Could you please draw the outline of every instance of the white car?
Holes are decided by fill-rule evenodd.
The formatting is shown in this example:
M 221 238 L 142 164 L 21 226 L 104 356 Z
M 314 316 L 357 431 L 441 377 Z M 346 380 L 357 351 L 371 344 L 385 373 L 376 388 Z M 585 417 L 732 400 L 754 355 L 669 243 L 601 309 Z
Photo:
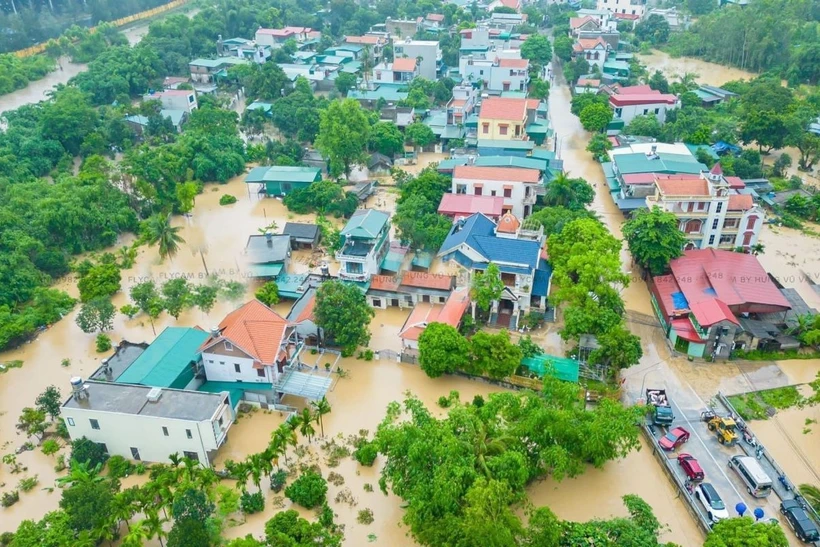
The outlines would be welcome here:
M 729 514 L 724 503 L 711 483 L 701 483 L 695 489 L 694 494 L 696 498 L 701 504 L 705 510 L 708 518 L 713 524 L 721 520 L 729 518 Z

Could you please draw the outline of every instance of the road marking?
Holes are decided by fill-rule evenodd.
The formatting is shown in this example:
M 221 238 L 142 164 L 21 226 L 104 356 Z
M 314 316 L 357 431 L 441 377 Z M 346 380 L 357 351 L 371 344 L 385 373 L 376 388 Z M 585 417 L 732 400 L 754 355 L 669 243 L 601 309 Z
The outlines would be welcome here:
M 670 404 L 675 407 L 690 428 L 690 434 L 696 437 L 706 451 L 710 458 L 715 464 L 741 502 L 743 501 L 743 497 L 735 487 L 728 475 L 726 473 L 724 468 L 715 458 L 710 449 L 703 440 L 689 419 L 685 415 L 682 410 L 674 401 L 670 400 Z

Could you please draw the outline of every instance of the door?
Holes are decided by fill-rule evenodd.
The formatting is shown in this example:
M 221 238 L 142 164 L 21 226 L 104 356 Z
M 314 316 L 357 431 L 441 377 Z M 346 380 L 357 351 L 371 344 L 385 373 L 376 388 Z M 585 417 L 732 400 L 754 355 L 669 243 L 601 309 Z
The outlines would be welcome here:
M 134 447 L 131 447 L 130 450 L 132 455 L 132 459 L 139 461 L 141 460 L 140 454 L 138 448 Z
M 391 299 L 391 306 L 396 307 L 400 306 L 399 305 L 399 300 L 397 299 Z

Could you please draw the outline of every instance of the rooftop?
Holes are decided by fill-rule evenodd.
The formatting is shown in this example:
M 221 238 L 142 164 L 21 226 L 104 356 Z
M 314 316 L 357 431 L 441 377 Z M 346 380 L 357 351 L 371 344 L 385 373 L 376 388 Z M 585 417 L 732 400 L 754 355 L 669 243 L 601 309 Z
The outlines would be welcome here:
M 532 270 L 538 267 L 540 255 L 540 245 L 537 241 L 505 238 L 500 238 L 495 235 L 496 225 L 493 221 L 480 213 L 476 213 L 467 218 L 454 224 L 440 250 L 438 256 L 446 255 L 456 251 L 463 245 L 467 245 L 482 257 L 482 262 L 495 262 L 501 264 L 519 266 Z
M 364 239 L 376 239 L 389 220 L 389 214 L 375 209 L 360 209 L 355 211 L 341 232 L 341 236 Z
M 522 121 L 526 118 L 527 106 L 527 99 L 488 97 L 481 102 L 480 112 L 479 117 L 483 119 L 493 119 L 517 121 Z
M 621 87 L 616 90 L 616 93 L 610 96 L 609 101 L 612 105 L 619 107 L 628 105 L 655 104 L 661 103 L 673 105 L 677 103 L 677 97 L 672 94 L 665 94 L 652 89 L 645 85 L 637 86 Z
M 392 70 L 402 72 L 411 72 L 415 71 L 417 62 L 415 58 L 398 58 L 393 61 L 392 66 Z
M 292 166 L 261 166 L 252 169 L 245 178 L 245 183 L 278 182 L 313 182 L 321 179 L 321 172 L 320 168 Z
M 182 389 L 186 385 L 174 385 L 184 373 L 189 372 L 192 379 L 193 375 L 191 363 L 199 358 L 199 347 L 208 338 L 208 334 L 199 328 L 174 327 L 167 327 L 145 350 L 115 381 L 120 383 L 139 384 L 156 387 L 176 387 Z
M 510 233 L 515 234 L 521 226 L 521 222 L 511 213 L 507 213 L 499 219 L 497 231 L 503 233 Z
M 484 167 L 472 165 L 463 165 L 454 167 L 453 178 L 477 180 L 486 180 L 510 182 L 539 183 L 541 176 L 540 170 L 511 167 Z
M 529 66 L 529 61 L 526 59 L 522 59 L 504 58 L 498 60 L 498 66 L 502 68 L 521 69 L 527 69 Z
M 672 179 L 668 179 L 657 177 L 656 184 L 661 193 L 665 196 L 710 196 L 710 190 L 708 181 L 702 178 Z
M 315 240 L 318 236 L 320 232 L 318 225 L 314 224 L 303 223 L 287 222 L 283 229 L 283 235 L 288 235 L 297 240 Z
M 292 323 L 299 323 L 305 321 L 315 321 L 315 314 L 314 316 L 316 290 L 310 286 L 299 299 L 296 300 L 288 313 L 287 320 Z
M 536 145 L 534 141 L 518 140 L 483 139 L 477 139 L 477 148 L 496 148 L 514 150 L 533 150 Z
M 502 213 L 504 198 L 500 196 L 478 196 L 466 194 L 457 194 L 445 193 L 437 210 L 441 214 L 455 216 L 468 216 L 474 213 L 482 213 L 488 216 L 495 217 L 499 217 Z
M 452 290 L 455 286 L 455 277 L 443 274 L 434 274 L 423 272 L 408 271 L 402 276 L 400 286 L 419 288 L 448 291 Z
M 421 334 L 428 325 L 434 322 L 447 324 L 453 327 L 457 327 L 468 307 L 470 302 L 468 289 L 463 289 L 451 293 L 444 305 L 433 304 L 420 302 L 416 305 L 400 331 L 399 337 L 406 340 L 418 340 Z
M 652 172 L 668 174 L 683 173 L 697 175 L 708 169 L 704 164 L 700 163 L 690 154 L 672 154 L 659 152 L 654 155 L 640 153 L 621 153 L 613 155 L 613 162 L 621 175 L 636 173 L 648 173 Z
M 104 412 L 194 421 L 203 421 L 210 420 L 226 400 L 225 395 L 174 389 L 162 389 L 159 401 L 149 402 L 147 395 L 153 388 L 149 386 L 103 382 L 87 381 L 88 396 L 79 400 L 73 396 L 63 403 L 63 408 L 72 408 Z
M 291 250 L 291 236 L 282 234 L 255 234 L 249 236 L 245 249 L 247 255 L 250 262 L 254 264 L 263 264 L 277 262 L 285 262 Z
M 210 336 L 200 349 L 204 351 L 217 342 L 224 339 L 230 342 L 249 356 L 264 365 L 271 365 L 279 360 L 281 348 L 288 322 L 278 314 L 260 302 L 254 299 L 227 315 L 219 325 L 220 337 L 216 338 Z

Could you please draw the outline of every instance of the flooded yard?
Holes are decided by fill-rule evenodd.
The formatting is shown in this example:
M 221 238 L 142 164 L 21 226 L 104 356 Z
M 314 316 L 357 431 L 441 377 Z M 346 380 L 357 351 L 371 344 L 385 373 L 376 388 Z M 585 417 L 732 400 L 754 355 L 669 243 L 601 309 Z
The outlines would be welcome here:
M 720 86 L 729 81 L 755 78 L 757 74 L 743 70 L 689 57 L 682 57 L 674 58 L 664 52 L 657 50 L 652 50 L 651 54 L 639 54 L 638 58 L 645 65 L 650 74 L 657 70 L 661 71 L 670 81 L 675 80 L 687 73 L 696 74 L 698 83 L 716 86 Z

